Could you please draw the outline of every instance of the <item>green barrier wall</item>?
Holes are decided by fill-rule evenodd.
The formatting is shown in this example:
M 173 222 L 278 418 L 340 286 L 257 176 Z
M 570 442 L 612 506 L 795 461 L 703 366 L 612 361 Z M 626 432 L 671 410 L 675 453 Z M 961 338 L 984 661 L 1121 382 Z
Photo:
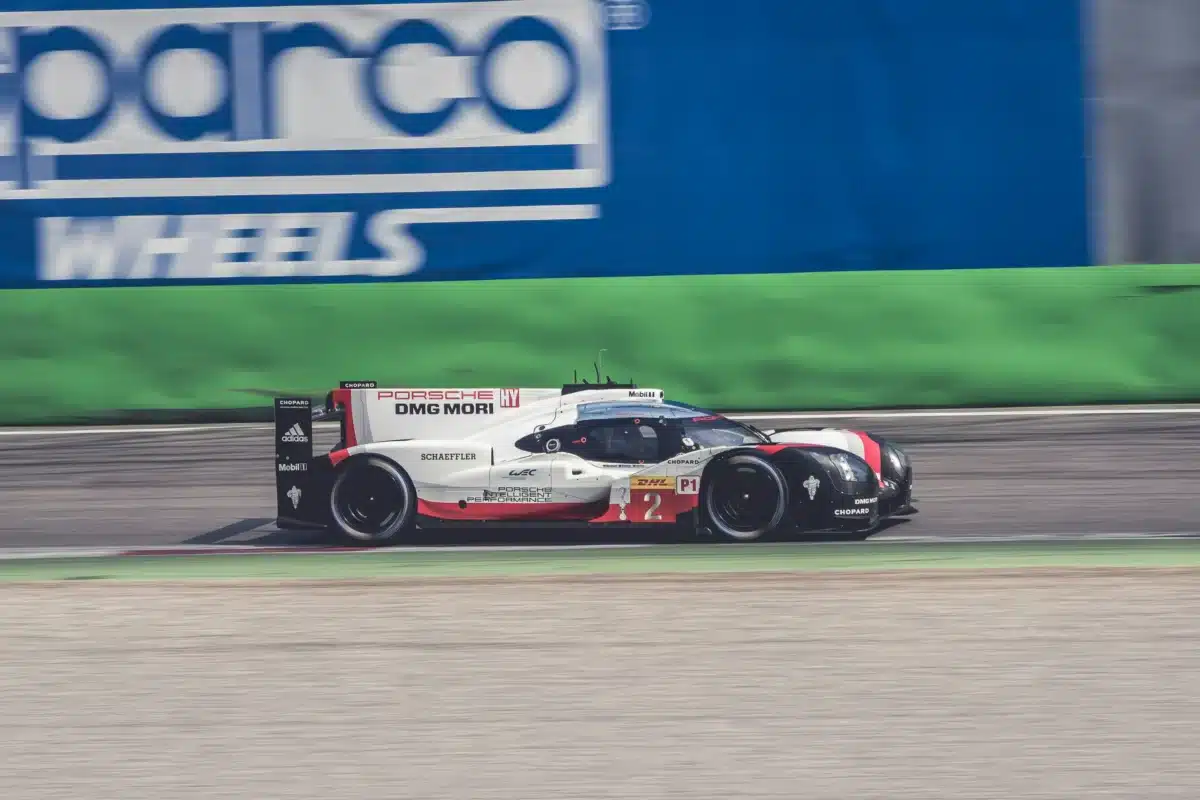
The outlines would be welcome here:
M 429 386 L 556 386 L 569 379 L 574 368 L 591 378 L 591 363 L 604 347 L 603 372 L 665 390 L 677 398 L 719 408 L 757 409 L 1177 401 L 1200 400 L 1200 287 L 1200 266 L 843 273 L 434 283 L 28 290 L 0 292 L 5 329 L 0 341 L 3 423 L 97 420 L 115 411 L 268 408 L 270 392 L 322 393 L 342 379 L 373 379 L 387 384 Z

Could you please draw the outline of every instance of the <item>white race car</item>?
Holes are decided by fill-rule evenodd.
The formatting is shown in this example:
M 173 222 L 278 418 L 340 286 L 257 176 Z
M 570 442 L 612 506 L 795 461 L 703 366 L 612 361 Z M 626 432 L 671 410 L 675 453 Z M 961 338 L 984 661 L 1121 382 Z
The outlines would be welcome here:
M 309 398 L 275 398 L 277 523 L 282 528 L 315 527 L 336 529 L 353 544 L 396 544 L 423 521 L 456 521 L 478 525 L 502 522 L 611 525 L 682 524 L 701 537 L 745 542 L 782 534 L 837 530 L 871 533 L 888 516 L 912 513 L 912 465 L 903 450 L 871 433 L 830 428 L 765 432 L 718 414 L 664 398 L 663 391 L 609 382 L 576 383 L 557 388 L 382 388 L 371 382 L 347 382 L 327 395 L 324 408 L 314 411 Z M 313 421 L 339 419 L 341 439 L 330 453 L 313 456 Z

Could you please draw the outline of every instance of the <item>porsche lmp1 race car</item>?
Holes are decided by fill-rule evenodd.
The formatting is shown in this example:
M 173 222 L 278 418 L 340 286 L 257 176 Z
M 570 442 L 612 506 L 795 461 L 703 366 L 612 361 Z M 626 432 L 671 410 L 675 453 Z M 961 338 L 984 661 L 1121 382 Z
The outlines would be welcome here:
M 422 523 L 582 523 L 604 525 L 680 525 L 700 537 L 745 542 L 792 533 L 838 531 L 868 534 L 886 517 L 912 514 L 912 467 L 908 456 L 892 443 L 869 433 L 830 428 L 765 432 L 722 415 L 664 398 L 663 391 L 609 381 L 605 383 L 571 383 L 559 388 L 382 388 L 371 382 L 344 382 L 315 410 L 307 397 L 275 398 L 277 525 L 282 528 L 318 527 L 336 530 L 354 544 L 376 545 L 401 543 L 407 532 Z M 313 457 L 314 421 L 337 420 L 341 437 L 330 453 Z

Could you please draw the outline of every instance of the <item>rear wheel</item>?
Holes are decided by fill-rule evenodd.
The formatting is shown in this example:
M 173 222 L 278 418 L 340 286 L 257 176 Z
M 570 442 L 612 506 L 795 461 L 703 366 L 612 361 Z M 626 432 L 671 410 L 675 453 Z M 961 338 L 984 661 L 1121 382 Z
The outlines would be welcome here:
M 788 509 L 788 493 L 786 481 L 782 473 L 774 464 L 758 455 L 747 454 L 735 456 L 712 465 L 706 477 L 703 493 L 703 515 L 708 526 L 724 538 L 742 542 L 753 541 L 777 531 L 783 523 Z
M 416 512 L 416 492 L 408 478 L 394 463 L 378 457 L 368 457 L 349 461 L 338 475 L 331 492 L 331 508 L 334 521 L 343 535 L 358 544 L 382 545 L 391 543 L 414 526 Z

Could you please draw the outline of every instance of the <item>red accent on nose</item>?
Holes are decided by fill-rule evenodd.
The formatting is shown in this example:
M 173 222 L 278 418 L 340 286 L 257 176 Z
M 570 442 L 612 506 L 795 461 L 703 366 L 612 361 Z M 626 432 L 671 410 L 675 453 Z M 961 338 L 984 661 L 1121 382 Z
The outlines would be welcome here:
M 878 443 L 867 434 L 862 432 L 855 432 L 862 442 L 864 446 L 864 458 L 873 471 L 878 475 L 881 475 L 882 462 L 881 449 Z

